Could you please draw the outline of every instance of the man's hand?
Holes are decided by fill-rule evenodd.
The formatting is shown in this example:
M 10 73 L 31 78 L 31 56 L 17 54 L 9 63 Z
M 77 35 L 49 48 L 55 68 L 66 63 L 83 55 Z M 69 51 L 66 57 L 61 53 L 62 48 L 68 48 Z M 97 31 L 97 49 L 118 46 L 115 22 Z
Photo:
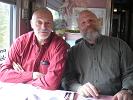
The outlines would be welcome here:
M 98 98 L 99 94 L 97 90 L 92 84 L 88 82 L 89 83 L 84 84 L 84 85 L 79 87 L 77 91 L 78 93 L 79 94 L 86 97 L 91 97 L 91 96 L 96 98 L 97 96 Z
M 33 72 L 32 77 L 34 79 L 40 78 L 41 77 L 45 75 L 39 72 Z
M 119 91 L 116 95 L 114 95 L 112 100 L 133 100 L 133 94 L 129 93 L 128 90 L 123 90 Z
M 14 70 L 19 71 L 24 71 L 22 67 L 17 63 L 13 62 L 13 66 Z M 32 77 L 34 79 L 40 78 L 41 77 L 45 75 L 39 72 L 33 72 Z
M 22 67 L 17 63 L 13 62 L 13 66 L 14 70 L 19 71 L 24 71 Z

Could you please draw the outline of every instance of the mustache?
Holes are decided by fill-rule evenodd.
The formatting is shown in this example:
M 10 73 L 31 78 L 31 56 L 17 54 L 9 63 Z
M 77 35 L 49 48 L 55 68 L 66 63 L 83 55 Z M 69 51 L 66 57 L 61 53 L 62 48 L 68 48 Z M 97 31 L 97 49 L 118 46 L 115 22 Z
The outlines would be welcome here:
M 39 34 L 40 33 L 44 32 L 49 33 L 53 31 L 46 29 L 43 29 L 39 30 Z

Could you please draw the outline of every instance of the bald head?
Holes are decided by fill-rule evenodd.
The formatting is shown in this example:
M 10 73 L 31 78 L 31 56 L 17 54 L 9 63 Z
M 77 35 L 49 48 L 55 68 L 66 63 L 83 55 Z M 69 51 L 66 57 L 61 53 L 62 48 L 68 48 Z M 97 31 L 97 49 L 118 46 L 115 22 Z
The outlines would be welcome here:
M 36 35 L 37 38 L 41 45 L 42 44 L 44 43 L 40 43 L 45 41 L 43 40 L 46 40 L 50 35 L 53 30 L 53 18 L 52 14 L 48 9 L 44 8 L 43 9 L 39 9 L 34 12 L 32 16 L 31 22 L 31 26 L 33 30 L 35 35 Z
M 85 11 L 80 12 L 79 16 L 77 20 L 78 20 L 78 24 L 80 32 L 83 36 L 83 38 L 84 38 L 91 43 L 95 43 L 95 41 L 99 35 L 101 31 L 101 26 L 99 22 L 99 20 L 96 15 L 92 12 L 88 10 L 83 10 Z
M 87 16 L 92 18 L 98 19 L 96 15 L 91 11 L 87 10 L 84 10 L 80 12 L 79 15 L 78 20 L 82 19 L 81 18 L 86 16 L 87 15 L 89 15 Z
M 95 30 L 99 30 L 100 27 L 100 25 L 101 27 L 100 22 L 96 15 L 91 11 L 88 10 L 84 10 L 80 12 L 77 20 L 79 28 L 82 30 L 82 27 L 84 27 L 84 25 L 87 25 L 88 27 L 95 28 Z
M 39 9 L 38 9 L 33 13 L 32 18 L 33 19 L 37 17 L 38 16 L 44 16 L 48 17 L 50 17 L 48 18 L 53 20 L 53 16 L 51 12 L 46 8 L 41 8 Z

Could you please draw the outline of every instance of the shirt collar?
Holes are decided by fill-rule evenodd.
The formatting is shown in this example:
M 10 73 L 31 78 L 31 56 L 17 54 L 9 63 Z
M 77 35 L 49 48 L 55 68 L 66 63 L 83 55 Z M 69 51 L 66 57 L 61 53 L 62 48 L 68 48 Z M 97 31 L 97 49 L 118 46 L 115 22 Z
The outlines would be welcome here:
M 45 41 L 44 45 L 48 45 L 52 39 L 55 34 L 54 32 L 51 32 L 50 36 L 45 40 L 43 41 Z M 37 39 L 34 33 L 33 38 L 33 45 L 38 45 Z
M 89 43 L 84 39 L 86 45 L 89 46 L 93 47 L 96 46 L 96 45 L 101 43 L 102 39 L 103 36 L 100 34 L 96 41 L 96 44 L 91 44 Z

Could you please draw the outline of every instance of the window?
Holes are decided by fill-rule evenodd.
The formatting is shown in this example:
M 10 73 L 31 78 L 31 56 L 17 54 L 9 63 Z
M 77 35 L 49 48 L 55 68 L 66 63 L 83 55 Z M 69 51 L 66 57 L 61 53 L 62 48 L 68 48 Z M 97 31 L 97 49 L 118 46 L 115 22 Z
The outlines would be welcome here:
M 55 10 L 48 7 L 47 7 L 52 13 L 54 21 L 55 20 L 59 19 L 59 12 Z
M 0 2 L 0 24 L 1 22 L 0 27 L 0 62 L 1 64 L 3 60 L 4 60 L 9 47 L 13 40 L 13 34 L 15 34 L 15 29 L 16 31 L 15 27 L 16 21 L 15 19 L 16 15 L 15 17 L 16 13 L 16 9 L 15 11 L 16 7 L 15 9 L 16 6 L 14 5 Z

